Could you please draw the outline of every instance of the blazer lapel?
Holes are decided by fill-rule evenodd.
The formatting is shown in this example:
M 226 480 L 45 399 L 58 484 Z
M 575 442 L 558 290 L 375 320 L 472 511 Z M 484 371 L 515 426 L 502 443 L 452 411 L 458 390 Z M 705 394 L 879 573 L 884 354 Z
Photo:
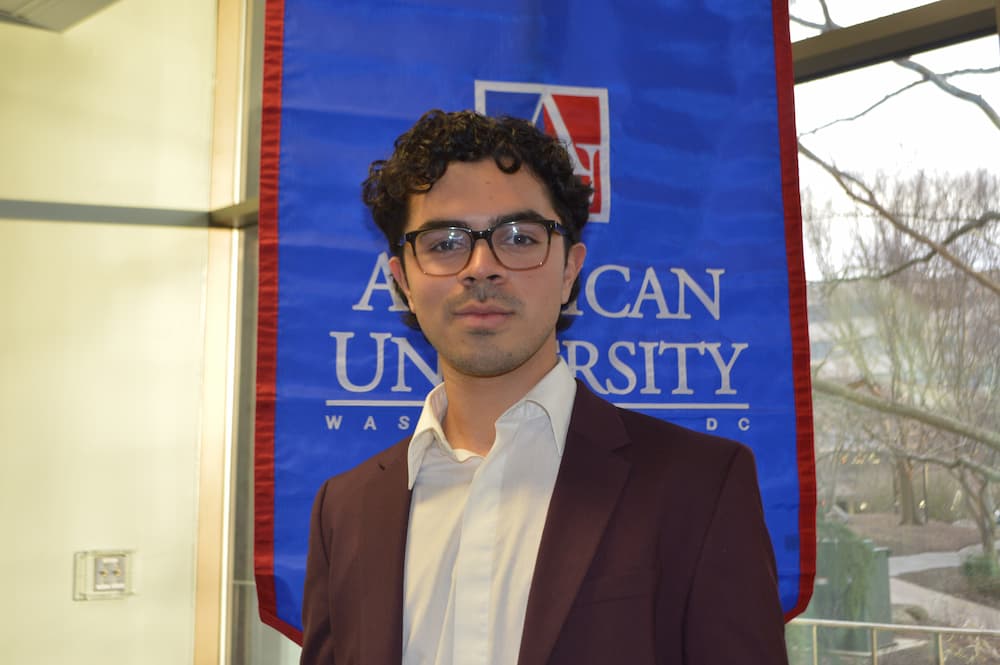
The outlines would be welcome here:
M 627 435 L 614 406 L 597 397 L 578 381 L 576 397 L 565 447 L 542 535 L 527 606 L 518 665 L 545 665 L 591 562 L 628 475 L 630 464 L 617 450 L 627 444 Z
M 402 659 L 402 621 L 405 547 L 408 524 L 411 493 L 407 486 L 406 448 L 407 440 L 389 449 L 377 462 L 382 470 L 363 489 L 361 520 L 361 578 L 358 582 L 360 595 L 361 659 L 365 665 L 398 665 Z

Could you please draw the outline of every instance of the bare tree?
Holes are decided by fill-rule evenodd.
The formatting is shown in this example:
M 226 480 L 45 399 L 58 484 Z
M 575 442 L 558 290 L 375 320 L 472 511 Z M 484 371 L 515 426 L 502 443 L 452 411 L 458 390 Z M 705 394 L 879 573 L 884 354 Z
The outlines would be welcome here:
M 881 222 L 891 225 L 923 246 L 923 250 L 911 257 L 909 261 L 925 261 L 934 256 L 940 256 L 999 297 L 1000 283 L 995 275 L 987 274 L 977 266 L 968 264 L 950 251 L 949 245 L 962 235 L 1000 222 L 1000 210 L 995 202 L 978 216 L 970 218 L 943 237 L 929 234 L 907 223 L 906 219 L 887 207 L 881 197 L 858 175 L 842 168 L 832 160 L 817 155 L 802 140 L 836 124 L 856 121 L 895 97 L 924 84 L 930 84 L 949 97 L 971 105 L 983 113 L 995 128 L 1000 132 L 1000 113 L 981 95 L 952 83 L 950 79 L 965 75 L 988 75 L 1000 72 L 1000 67 L 970 68 L 938 73 L 906 56 L 892 61 L 897 67 L 916 73 L 919 78 L 895 89 L 857 113 L 824 124 L 818 127 L 799 132 L 799 153 L 829 173 L 850 200 L 874 211 Z M 827 0 L 815 0 L 822 14 L 822 21 L 809 20 L 793 14 L 789 17 L 792 22 L 825 33 L 843 28 L 833 18 Z M 906 265 L 898 265 L 896 270 L 905 269 Z M 792 6 L 804 4 L 792 0 Z
M 893 460 L 901 522 L 920 522 L 914 482 L 915 462 L 930 462 L 950 470 L 963 488 L 968 511 L 976 521 L 985 552 L 992 553 L 995 534 L 993 485 L 1000 476 L 1000 354 L 997 349 L 1000 320 L 1000 299 L 969 272 L 969 268 L 994 280 L 1000 272 L 1000 250 L 996 223 L 973 225 L 976 220 L 989 218 L 1000 196 L 1000 179 L 983 171 L 961 176 L 930 176 L 922 173 L 902 182 L 880 176 L 868 187 L 883 209 L 916 234 L 886 222 L 880 210 L 859 204 L 853 214 L 870 222 L 866 232 L 856 236 L 846 264 L 825 263 L 827 280 L 812 292 L 823 300 L 827 319 L 821 326 L 835 352 L 815 366 L 815 390 L 857 405 L 868 414 L 849 417 L 843 427 L 863 428 L 873 446 Z M 810 243 L 820 252 L 829 245 L 830 226 L 837 221 L 811 205 L 809 198 L 804 209 Z M 964 267 L 928 251 L 917 235 L 949 239 L 949 251 Z
M 854 406 L 854 412 L 839 428 L 853 427 L 893 460 L 901 521 L 912 524 L 918 520 L 913 484 L 914 462 L 934 463 L 948 469 L 963 487 L 968 512 L 976 518 L 985 551 L 992 554 L 995 531 L 993 492 L 999 478 L 1000 427 L 997 398 L 1000 388 L 1000 355 L 997 351 L 1000 299 L 1000 195 L 996 176 L 983 172 L 950 177 L 921 174 L 903 181 L 862 175 L 809 148 L 812 138 L 829 127 L 853 122 L 917 87 L 930 85 L 951 98 L 976 107 L 1000 131 L 1000 114 L 981 96 L 954 83 L 961 76 L 996 74 L 998 67 L 937 72 L 907 57 L 892 62 L 917 76 L 856 112 L 800 133 L 799 153 L 829 174 L 852 206 L 847 214 L 825 201 L 818 205 L 807 192 L 803 199 L 807 239 L 817 254 L 825 285 L 813 290 L 831 311 L 826 333 L 831 337 L 832 356 L 815 365 L 814 390 Z M 833 226 L 846 221 L 862 222 L 846 262 L 831 259 Z M 793 15 L 791 21 L 823 32 L 840 29 L 826 0 L 815 0 L 822 16 L 814 21 Z M 793 13 L 806 3 L 793 1 Z

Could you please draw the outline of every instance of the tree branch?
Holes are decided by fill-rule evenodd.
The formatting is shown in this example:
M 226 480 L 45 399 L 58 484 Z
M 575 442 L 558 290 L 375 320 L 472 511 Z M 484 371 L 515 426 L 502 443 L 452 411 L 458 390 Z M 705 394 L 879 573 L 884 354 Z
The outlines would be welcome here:
M 833 22 L 825 0 L 819 0 L 819 4 L 821 8 L 824 18 L 824 22 L 820 23 L 809 21 L 798 16 L 790 15 L 790 21 L 806 27 L 818 30 L 821 32 L 827 32 L 841 27 Z
M 932 249 L 924 254 L 909 260 L 884 272 L 876 274 L 867 274 L 850 277 L 829 278 L 823 281 L 828 284 L 836 284 L 862 282 L 871 282 L 885 280 L 895 276 L 918 264 L 926 263 L 938 254 Z M 951 232 L 941 241 L 943 245 L 949 245 L 968 233 L 984 227 L 989 223 L 1000 221 L 1000 212 L 994 211 L 989 211 L 969 221 Z M 819 367 L 826 361 L 824 357 Z M 999 246 L 995 243 L 990 243 L 991 246 Z
M 939 75 L 945 78 L 949 78 L 954 76 L 976 74 L 987 74 L 1000 72 L 1000 66 L 995 67 L 981 68 L 970 68 L 959 70 L 955 70 L 945 73 Z
M 1000 221 L 1000 212 L 989 211 L 954 230 L 943 239 L 941 244 L 947 246 L 965 234 L 983 227 L 990 222 Z M 933 249 L 925 254 L 907 261 L 888 271 L 870 278 L 876 280 L 887 279 L 919 263 L 925 263 L 938 254 Z
M 827 29 L 835 29 L 841 27 L 835 23 L 832 19 L 826 0 L 819 0 L 819 4 L 821 8 L 824 18 Z
M 849 198 L 875 211 L 890 224 L 904 234 L 931 248 L 934 252 L 995 294 L 1000 296 L 1000 283 L 977 271 L 950 252 L 944 245 L 935 241 L 929 237 L 912 229 L 878 202 L 873 191 L 858 178 L 836 168 L 823 160 L 799 142 L 799 152 L 816 163 L 834 178 Z M 863 195 L 854 191 L 854 186 L 862 191 Z
M 838 397 L 873 410 L 914 420 L 941 430 L 953 433 L 984 444 L 994 450 L 1000 451 L 1000 432 L 985 429 L 952 418 L 856 391 L 830 380 L 814 377 L 812 383 L 814 390 Z
M 883 104 L 906 91 L 923 84 L 931 81 L 931 77 L 923 76 L 918 80 L 914 81 L 888 94 L 858 113 L 848 117 L 839 118 L 799 134 L 799 137 L 808 136 L 838 124 L 853 121 L 859 119 Z M 1000 67 L 992 67 L 990 68 L 983 68 L 956 70 L 935 75 L 942 79 L 946 79 L 956 76 L 963 75 L 996 73 L 1000 71 Z M 801 21 L 796 21 L 802 24 L 818 29 L 822 29 L 823 25 Z M 989 105 L 984 99 L 983 104 Z
M 1000 482 L 1000 471 L 991 467 L 989 467 L 962 456 L 947 460 L 933 455 L 902 453 L 912 460 L 936 465 L 951 470 L 961 467 L 974 472 L 987 479 L 994 482 Z
M 953 96 L 973 104 L 983 112 L 998 129 L 1000 129 L 1000 117 L 990 104 L 980 96 L 958 87 L 948 82 L 945 78 L 926 67 L 908 58 L 902 58 L 893 61 L 899 66 L 916 72 L 945 92 Z
M 881 105 L 902 93 L 927 81 L 925 80 L 919 80 L 910 83 L 895 91 L 886 95 L 879 100 L 862 111 L 852 116 L 840 118 L 829 122 L 820 126 L 799 134 L 800 137 L 808 136 L 840 123 L 853 121 L 859 119 Z
M 819 30 L 824 32 L 828 30 L 828 27 L 824 24 L 806 20 L 790 14 L 789 18 L 791 22 L 795 23 L 808 28 Z

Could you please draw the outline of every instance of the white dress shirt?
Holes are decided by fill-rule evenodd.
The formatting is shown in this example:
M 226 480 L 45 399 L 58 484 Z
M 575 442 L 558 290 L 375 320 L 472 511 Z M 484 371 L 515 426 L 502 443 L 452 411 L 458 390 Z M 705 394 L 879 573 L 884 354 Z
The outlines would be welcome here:
M 562 360 L 526 395 L 495 422 L 496 438 L 486 457 L 450 447 L 441 426 L 448 402 L 443 384 L 428 395 L 408 449 L 409 486 L 413 490 L 405 555 L 403 627 L 403 665 L 515 665 L 518 657 L 529 590 L 546 515 L 566 439 L 576 389 L 575 380 Z

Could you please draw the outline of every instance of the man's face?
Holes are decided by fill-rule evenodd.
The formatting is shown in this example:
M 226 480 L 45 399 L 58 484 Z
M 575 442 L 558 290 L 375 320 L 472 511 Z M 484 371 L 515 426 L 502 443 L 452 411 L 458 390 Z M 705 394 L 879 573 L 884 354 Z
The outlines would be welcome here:
M 568 300 L 571 288 L 585 257 L 585 247 L 578 243 L 565 252 L 566 239 L 553 232 L 550 250 L 543 265 L 529 270 L 511 270 L 500 264 L 485 241 L 476 241 L 468 265 L 457 274 L 448 276 L 428 276 L 420 270 L 409 242 L 403 249 L 402 260 L 393 256 L 389 265 L 424 333 L 439 355 L 445 377 L 451 372 L 477 377 L 494 377 L 517 371 L 536 381 L 556 363 L 555 327 L 562 304 Z M 406 233 L 447 222 L 479 231 L 493 226 L 499 218 L 523 212 L 539 218 L 559 220 L 542 184 L 524 166 L 512 175 L 501 172 L 492 159 L 475 162 L 453 162 L 427 193 L 411 195 Z

